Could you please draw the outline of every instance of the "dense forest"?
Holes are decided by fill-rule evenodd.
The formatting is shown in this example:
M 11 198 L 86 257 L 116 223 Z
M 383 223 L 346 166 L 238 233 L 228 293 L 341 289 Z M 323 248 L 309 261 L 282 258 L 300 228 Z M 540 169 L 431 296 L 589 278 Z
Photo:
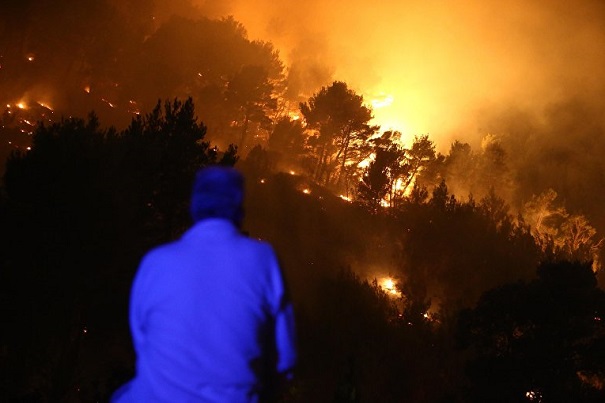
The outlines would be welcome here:
M 1 119 L 3 179 L 0 191 L 0 297 L 5 326 L 0 334 L 0 400 L 18 402 L 105 401 L 115 388 L 134 374 L 134 357 L 127 323 L 128 293 L 141 256 L 152 247 L 178 237 L 189 227 L 188 201 L 192 177 L 198 168 L 213 164 L 233 165 L 245 174 L 247 190 L 245 233 L 272 242 L 281 260 L 295 308 L 300 358 L 295 378 L 279 397 L 284 402 L 602 401 L 605 396 L 605 294 L 600 287 L 604 221 L 594 202 L 601 200 L 602 162 L 592 151 L 604 142 L 603 129 L 596 121 L 587 128 L 574 124 L 592 113 L 581 101 L 558 105 L 543 127 L 519 119 L 510 130 L 485 135 L 480 146 L 455 139 L 444 154 L 427 134 L 410 137 L 374 124 L 372 106 L 344 81 L 329 79 L 318 83 L 285 64 L 269 42 L 249 40 L 244 27 L 232 18 L 211 19 L 185 1 L 177 2 L 172 17 L 161 13 L 154 2 L 97 0 L 92 2 L 10 2 L 0 20 L 0 101 L 7 105 Z M 587 151 L 581 159 L 563 139 L 542 148 L 547 130 L 573 130 L 577 151 Z M 79 16 L 59 21 L 42 18 L 59 6 Z M 575 170 L 589 183 L 576 182 Z

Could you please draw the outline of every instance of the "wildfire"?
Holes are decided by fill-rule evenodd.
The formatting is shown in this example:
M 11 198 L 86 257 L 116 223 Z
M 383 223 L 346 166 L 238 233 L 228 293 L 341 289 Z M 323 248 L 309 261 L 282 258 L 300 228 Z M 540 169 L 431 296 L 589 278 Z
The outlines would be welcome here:
M 393 296 L 399 297 L 401 296 L 401 292 L 397 290 L 395 282 L 391 277 L 386 277 L 380 282 L 380 286 L 384 291 Z

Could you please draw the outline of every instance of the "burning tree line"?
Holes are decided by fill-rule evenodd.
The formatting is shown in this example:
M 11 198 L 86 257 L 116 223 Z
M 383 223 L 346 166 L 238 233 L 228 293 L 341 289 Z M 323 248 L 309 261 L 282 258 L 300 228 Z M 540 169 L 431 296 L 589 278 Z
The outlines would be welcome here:
M 536 279 L 531 276 L 540 261 L 548 261 L 553 250 L 544 247 L 493 192 L 480 200 L 458 201 L 442 181 L 429 192 L 416 185 L 391 208 L 368 208 L 368 204 L 347 202 L 318 185 L 307 195 L 297 189 L 310 178 L 282 173 L 268 174 L 252 181 L 259 168 L 250 155 L 241 167 L 249 176 L 248 232 L 272 241 L 282 258 L 298 314 L 301 360 L 298 378 L 282 397 L 284 401 L 361 400 L 397 401 L 407 397 L 420 402 L 456 398 L 464 401 L 553 399 L 558 396 L 586 401 L 603 398 L 602 375 L 605 363 L 599 355 L 605 334 L 601 318 L 605 309 L 605 294 L 596 287 L 595 275 L 589 264 L 554 263 L 541 265 Z M 191 177 L 198 167 L 212 163 L 234 164 L 238 159 L 234 148 L 222 152 L 206 141 L 206 128 L 196 120 L 192 101 L 159 103 L 153 111 L 137 118 L 123 131 L 102 128 L 94 114 L 86 120 L 75 118 L 37 127 L 31 151 L 14 154 L 8 161 L 1 207 L 3 226 L 1 245 L 3 312 L 9 332 L 3 333 L 3 392 L 11 399 L 78 401 L 106 398 L 113 388 L 131 374 L 133 364 L 126 319 L 128 287 L 139 258 L 150 247 L 179 235 L 188 226 L 187 201 Z M 375 264 L 390 266 L 402 293 L 401 301 L 345 268 Z M 546 227 L 550 216 L 564 217 L 564 210 L 552 208 L 553 195 L 532 203 Z
M 563 250 L 570 256 L 589 255 L 597 262 L 599 241 L 594 229 L 584 216 L 553 213 L 558 207 L 547 189 L 533 200 L 515 189 L 518 172 L 508 163 L 510 152 L 496 137 L 488 136 L 479 152 L 474 152 L 468 143 L 455 142 L 446 156 L 436 153 L 434 143 L 425 135 L 416 137 L 407 148 L 402 145 L 401 134 L 396 132 L 380 133 L 380 128 L 372 124 L 372 109 L 345 83 L 336 81 L 308 96 L 318 85 L 298 69 L 287 69 L 270 43 L 249 40 L 243 26 L 231 18 L 216 20 L 207 18 L 183 1 L 171 18 L 158 11 L 159 4 L 132 1 L 118 4 L 99 0 L 85 6 L 77 2 L 65 2 L 60 5 L 33 2 L 8 8 L 2 18 L 0 88 L 5 109 L 0 130 L 7 141 L 0 146 L 2 158 L 12 149 L 29 147 L 35 123 L 40 120 L 55 121 L 62 115 L 83 115 L 92 110 L 115 124 L 124 124 L 135 114 L 152 109 L 159 97 L 194 97 L 198 115 L 207 128 L 207 139 L 225 149 L 230 144 L 238 144 L 240 155 L 248 158 L 259 173 L 278 170 L 304 172 L 311 180 L 351 199 L 356 199 L 375 211 L 384 206 L 396 207 L 417 188 L 420 195 L 425 187 L 428 193 L 444 179 L 450 191 L 459 197 L 484 197 L 492 188 L 531 224 L 535 234 L 545 246 Z M 40 17 L 41 15 L 71 15 L 58 26 L 56 21 Z M 542 217 L 540 209 L 550 209 L 553 214 Z M 550 205 L 537 206 L 539 200 Z
M 531 195 L 516 188 L 522 174 L 509 158 L 515 153 L 497 137 L 488 135 L 478 153 L 464 142 L 455 142 L 446 156 L 436 153 L 434 143 L 424 134 L 403 148 L 400 132 L 380 133 L 380 128 L 372 124 L 372 109 L 345 83 L 337 81 L 316 90 L 330 78 L 320 80 L 294 66 L 286 67 L 270 42 L 249 40 L 244 27 L 232 18 L 217 20 L 203 16 L 209 5 L 196 7 L 186 0 L 172 5 L 168 14 L 160 2 L 96 0 L 92 3 L 69 1 L 56 4 L 35 1 L 10 4 L 0 16 L 0 100 L 5 106 L 0 133 L 9 140 L 0 145 L 2 159 L 12 149 L 29 147 L 36 121 L 58 120 L 60 116 L 82 116 L 94 109 L 102 120 L 125 126 L 132 116 L 153 108 L 159 98 L 194 97 L 199 118 L 207 128 L 207 139 L 225 149 L 231 144 L 237 144 L 240 155 L 257 165 L 257 171 L 278 170 L 305 172 L 312 180 L 352 199 L 357 199 L 375 211 L 382 205 L 394 207 L 411 194 L 413 188 L 431 190 L 444 179 L 450 192 L 461 198 L 471 195 L 480 199 L 492 189 L 522 215 L 546 248 L 552 246 L 573 256 L 579 251 L 597 261 L 599 241 L 594 229 L 583 215 L 553 212 L 558 208 L 548 188 L 532 189 L 538 195 L 532 202 Z M 550 209 L 553 214 L 543 218 L 536 208 Z M 540 199 L 551 206 L 534 206 Z

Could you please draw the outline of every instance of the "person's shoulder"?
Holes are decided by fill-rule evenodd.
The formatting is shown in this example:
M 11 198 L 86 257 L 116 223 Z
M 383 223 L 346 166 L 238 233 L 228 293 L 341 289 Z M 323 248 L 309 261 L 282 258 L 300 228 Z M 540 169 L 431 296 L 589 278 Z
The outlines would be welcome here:
M 148 251 L 143 257 L 141 263 L 143 265 L 150 263 L 156 262 L 160 262 L 164 260 L 172 258 L 178 252 L 181 247 L 180 244 L 180 240 L 176 240 L 163 244 L 159 245 Z

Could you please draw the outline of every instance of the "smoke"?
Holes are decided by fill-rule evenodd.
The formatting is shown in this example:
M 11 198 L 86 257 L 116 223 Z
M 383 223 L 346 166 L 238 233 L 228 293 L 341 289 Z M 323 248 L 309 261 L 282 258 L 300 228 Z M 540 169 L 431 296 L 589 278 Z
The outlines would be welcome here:
M 430 134 L 440 149 L 446 150 L 451 139 L 471 136 L 477 141 L 482 133 L 475 118 L 480 106 L 491 105 L 497 108 L 513 105 L 523 110 L 541 114 L 549 105 L 579 96 L 597 102 L 605 87 L 605 24 L 605 3 L 597 0 L 567 1 L 562 0 L 529 2 L 521 0 L 502 2 L 491 0 L 479 2 L 463 1 L 415 0 L 370 2 L 358 0 L 346 1 L 254 1 L 233 0 L 226 7 L 224 2 L 198 1 L 200 8 L 216 9 L 215 4 L 222 4 L 224 14 L 231 14 L 245 25 L 252 39 L 270 40 L 279 49 L 295 78 L 294 83 L 301 94 L 307 96 L 333 79 L 343 80 L 371 101 L 393 98 L 391 104 L 374 110 L 378 122 L 386 129 L 391 127 L 402 130 L 409 138 L 415 134 Z

